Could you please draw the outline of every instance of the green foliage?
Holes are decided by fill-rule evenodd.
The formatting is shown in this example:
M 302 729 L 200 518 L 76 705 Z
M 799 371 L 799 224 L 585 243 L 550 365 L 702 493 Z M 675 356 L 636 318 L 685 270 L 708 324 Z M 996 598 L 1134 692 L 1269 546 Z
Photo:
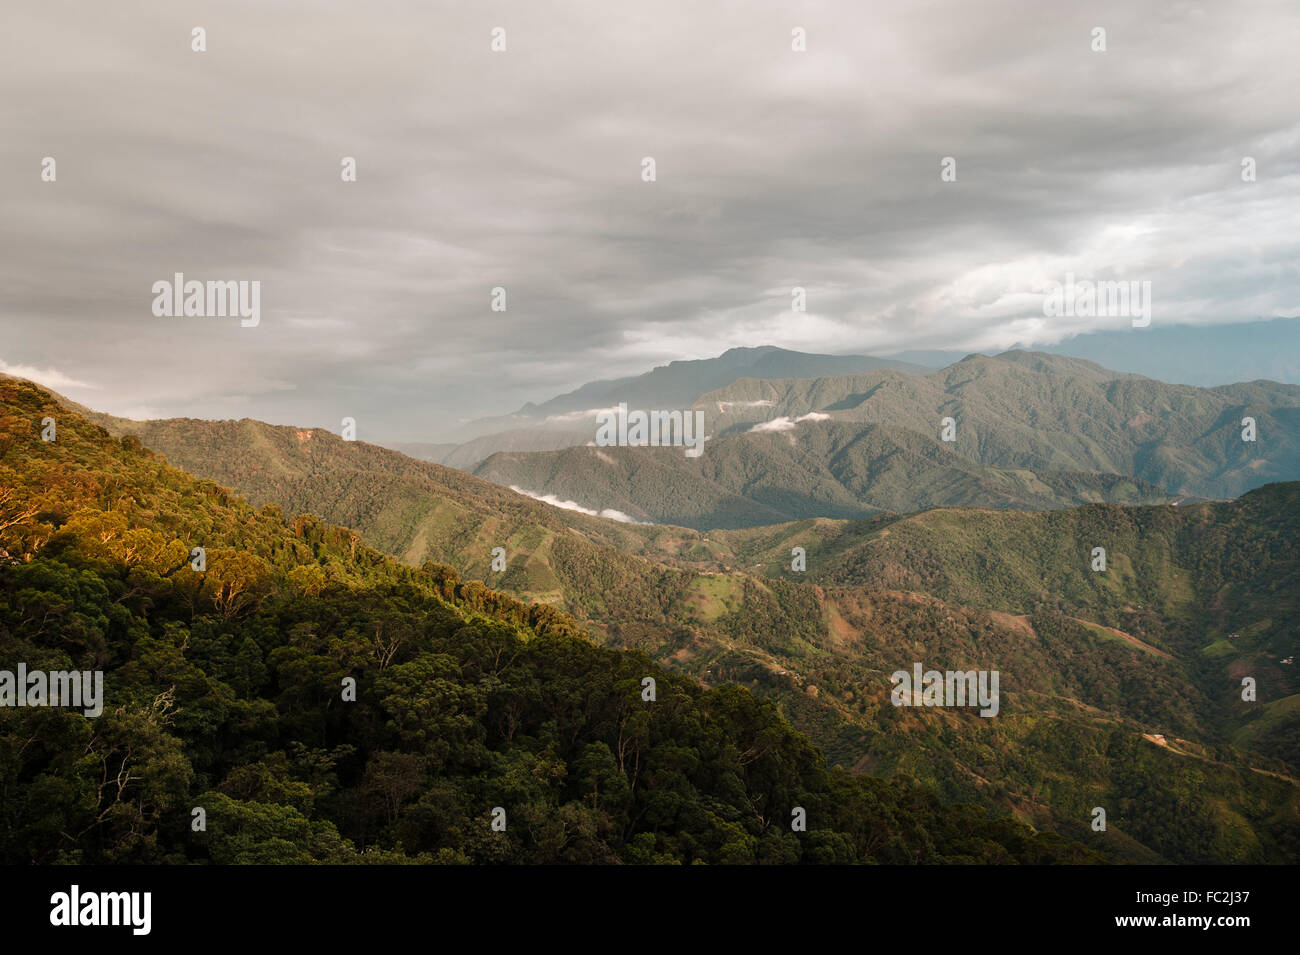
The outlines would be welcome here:
M 7 863 L 145 863 L 290 864 L 354 862 L 524 863 L 1095 862 L 1095 854 L 974 808 L 949 809 L 918 786 L 827 770 L 820 753 L 782 719 L 775 705 L 732 685 L 709 690 L 660 668 L 643 654 L 594 647 L 561 612 L 528 606 L 437 566 L 414 570 L 370 550 L 350 531 L 264 507 L 259 511 L 212 483 L 194 481 L 133 442 L 116 442 L 29 384 L 0 381 L 0 451 L 5 559 L 0 565 L 0 660 L 46 669 L 100 669 L 106 672 L 103 716 L 47 707 L 0 709 L 0 861 Z M 60 417 L 58 442 L 40 443 L 31 424 L 50 412 Z M 808 832 L 789 831 L 794 807 L 807 810 Z M 507 812 L 507 831 L 493 832 L 489 819 L 498 805 Z M 206 569 L 191 569 L 190 547 L 207 548 Z M 657 680 L 656 702 L 640 698 L 645 676 Z M 356 683 L 355 703 L 342 695 L 347 680 Z M 206 827 L 194 829 L 195 808 L 204 809 Z
M 419 579 L 443 600 L 532 629 L 578 629 L 552 606 L 519 603 L 514 597 L 559 602 L 611 646 L 640 649 L 707 684 L 734 681 L 767 698 L 837 764 L 876 775 L 909 774 L 951 801 L 971 801 L 1098 844 L 1083 824 L 1092 805 L 1123 799 L 1125 749 L 1096 748 L 1110 734 L 1164 733 L 1236 749 L 1201 767 L 1216 798 L 1186 806 L 1226 859 L 1294 860 L 1295 801 L 1292 765 L 1300 761 L 1294 712 L 1271 708 L 1296 688 L 1294 669 L 1278 662 L 1295 651 L 1297 486 L 1266 487 L 1231 503 L 1145 508 L 1098 506 L 1042 513 L 951 509 L 849 522 L 815 519 L 776 526 L 701 534 L 680 528 L 625 525 L 550 508 L 464 474 L 330 435 L 257 423 L 179 421 L 107 424 L 139 429 L 187 468 L 289 509 L 316 508 L 329 520 L 348 521 L 391 553 L 423 568 Z M 775 453 L 867 472 L 873 493 L 923 491 L 936 472 L 932 444 L 871 423 L 872 433 L 831 454 L 832 428 L 800 450 L 780 434 L 767 436 Z M 998 668 L 1007 702 L 997 720 L 959 719 L 931 711 L 899 712 L 885 699 L 889 671 L 917 660 L 936 667 Z M 302 541 L 324 551 L 287 568 L 287 588 L 317 600 L 331 581 L 365 578 L 349 565 L 355 534 L 297 517 L 286 550 L 299 556 Z M 1101 849 L 1132 861 L 1199 861 L 1199 848 L 1155 821 L 1162 801 L 1128 801 L 1125 841 L 1101 842 Z M 950 383 L 970 401 L 992 401 L 1005 386 L 1027 403 L 1043 380 L 1020 374 L 1013 356 L 991 363 L 963 362 Z M 790 414 L 804 398 L 852 407 L 839 379 L 816 382 L 749 382 L 744 398 L 779 400 Z M 682 455 L 648 456 L 660 449 L 602 449 L 605 456 L 637 463 L 639 484 L 664 488 L 664 501 L 693 499 L 673 492 Z M 1147 387 L 1080 362 L 1070 387 L 1115 389 L 1123 409 L 1152 397 Z M 694 468 L 725 461 L 754 480 L 754 497 L 777 501 L 759 486 L 767 472 L 785 481 L 802 471 L 764 472 L 772 460 L 714 453 L 754 445 L 720 442 Z M 1192 758 L 1142 742 L 1159 761 L 1151 786 L 1174 780 Z M 1067 458 L 1040 461 L 1074 467 L 1103 445 L 1054 434 Z M 230 685 L 260 691 L 268 679 L 246 655 Z M 1000 487 L 1042 495 L 1044 472 L 1016 471 Z M 1246 671 L 1260 677 L 1262 704 L 1243 704 L 1236 692 Z M 1004 464 L 1018 461 L 991 431 L 977 447 Z M 1082 498 L 1111 497 L 1118 490 L 1080 475 Z M 1087 558 L 1099 542 L 1108 547 L 1108 573 L 1092 574 Z M 507 543 L 510 570 L 492 575 L 487 554 Z M 621 471 L 594 457 L 582 473 L 610 481 Z M 216 592 L 233 605 L 258 598 L 255 589 Z M 789 570 L 794 545 L 808 549 L 808 571 Z M 872 393 L 887 405 L 903 393 L 896 381 Z M 120 532 L 79 515 L 95 539 Z M 994 402 L 981 412 L 1016 420 L 1012 410 Z M 1076 398 L 1097 414 L 1096 394 Z M 338 666 L 313 678 L 342 678 Z M 152 521 L 184 522 L 164 511 Z M 241 507 L 233 498 L 208 507 Z

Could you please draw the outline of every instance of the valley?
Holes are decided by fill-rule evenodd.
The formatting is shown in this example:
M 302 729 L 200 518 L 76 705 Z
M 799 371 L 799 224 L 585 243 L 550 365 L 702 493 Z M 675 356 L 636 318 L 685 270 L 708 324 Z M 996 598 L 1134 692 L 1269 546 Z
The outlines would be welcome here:
M 1294 782 L 1300 757 L 1300 681 L 1284 659 L 1294 654 L 1300 581 L 1300 483 L 1273 483 L 1226 501 L 1196 501 L 1186 486 L 1208 492 L 1241 477 L 1230 443 L 1204 437 L 1199 451 L 1182 453 L 1178 483 L 1164 489 L 1124 473 L 1032 471 L 1029 460 L 1079 466 L 1175 458 L 1165 438 L 1143 451 L 1132 440 L 1160 384 L 1114 378 L 1088 365 L 1076 380 L 1046 390 L 1075 405 L 1089 389 L 1113 397 L 1113 444 L 1098 444 L 1098 423 L 1091 417 L 1012 447 L 988 439 L 971 458 L 918 432 L 869 422 L 861 456 L 828 450 L 863 443 L 852 422 L 805 422 L 791 433 L 745 434 L 754 407 L 769 415 L 844 404 L 853 382 L 735 384 L 725 389 L 729 430 L 692 463 L 672 448 L 602 448 L 615 461 L 556 466 L 593 448 L 522 454 L 520 464 L 563 497 L 560 474 L 583 474 L 592 503 L 636 508 L 636 500 L 695 499 L 676 473 L 681 463 L 718 468 L 696 514 L 735 513 L 737 519 L 705 528 L 611 521 L 549 506 L 476 476 L 318 430 L 308 432 L 253 422 L 127 421 L 89 415 L 115 435 L 132 435 L 187 471 L 290 514 L 304 512 L 349 528 L 411 566 L 448 565 L 459 580 L 477 580 L 521 600 L 552 603 L 608 647 L 643 653 L 703 686 L 739 685 L 767 699 L 835 764 L 860 775 L 916 780 L 952 802 L 972 802 L 1092 846 L 1091 808 L 1110 806 L 1106 856 L 1132 862 L 1282 861 L 1295 855 L 1300 802 Z M 998 717 L 891 706 L 889 674 L 920 661 L 941 670 L 997 670 L 1002 682 Z M 1260 474 L 1288 468 L 1290 443 L 1273 429 L 1286 420 L 1293 394 L 1264 384 L 1204 397 L 1185 387 L 1184 407 L 1201 408 L 1230 435 L 1232 418 L 1249 405 L 1276 444 Z M 840 478 L 800 491 L 805 471 L 773 464 L 835 460 L 876 469 L 871 504 L 845 492 L 853 481 Z M 984 386 L 958 416 L 960 436 L 1008 407 Z M 1045 371 L 1017 356 L 1010 379 L 1043 392 Z M 875 505 L 928 499 L 938 493 L 952 502 L 906 511 Z M 932 460 L 940 453 L 968 480 L 937 479 Z M 1259 684 L 1257 703 L 1239 698 L 1245 675 Z M 1108 553 L 1105 573 L 1089 568 L 1097 545 Z M 1143 735 L 1190 741 L 1175 748 L 1153 746 Z M 507 552 L 505 572 L 489 566 L 494 546 Z M 791 569 L 795 547 L 806 552 L 806 570 Z M 930 378 L 906 373 L 884 389 Z M 601 496 L 622 487 L 628 499 Z

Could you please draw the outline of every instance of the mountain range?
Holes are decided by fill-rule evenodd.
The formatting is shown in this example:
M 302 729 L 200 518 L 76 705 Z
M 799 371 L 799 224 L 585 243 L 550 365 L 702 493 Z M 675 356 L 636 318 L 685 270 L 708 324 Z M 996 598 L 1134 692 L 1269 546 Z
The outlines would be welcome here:
M 970 359 L 936 376 L 885 370 L 862 376 L 740 381 L 698 402 L 724 405 L 714 423 L 720 433 L 693 464 L 727 463 L 715 473 L 750 468 L 733 499 L 746 518 L 702 529 L 607 520 L 572 509 L 606 500 L 553 507 L 471 475 L 327 433 L 240 422 L 94 420 L 121 437 L 132 435 L 190 472 L 292 513 L 305 510 L 351 528 L 412 567 L 435 561 L 521 599 L 554 603 L 609 647 L 638 651 L 707 686 L 738 684 L 771 701 L 835 763 L 859 773 L 917 779 L 949 801 L 970 801 L 1087 843 L 1091 808 L 1110 805 L 1113 837 L 1100 846 L 1109 857 L 1134 861 L 1275 861 L 1297 857 L 1299 715 L 1294 668 L 1298 485 L 1274 483 L 1222 504 L 1181 499 L 1122 474 L 1001 468 L 977 460 L 1134 464 L 1165 458 L 1162 473 L 1211 484 L 1284 471 L 1289 457 L 1263 454 L 1270 439 L 1285 447 L 1293 390 L 1265 382 L 1204 391 L 1113 373 L 1086 362 L 1014 354 Z M 785 479 L 773 460 L 809 468 L 828 454 L 818 435 L 852 444 L 856 430 L 889 452 L 866 489 L 890 487 L 906 497 L 918 481 L 942 504 L 919 513 L 829 516 L 841 478 L 799 498 L 806 515 L 759 526 L 763 491 Z M 918 661 L 936 667 L 995 669 L 1003 674 L 1001 714 L 995 719 L 889 705 L 889 673 Z M 642 459 L 671 496 L 681 449 L 576 448 L 566 452 Z M 1080 413 L 1000 438 L 995 423 L 1037 400 Z M 943 500 L 964 486 L 935 480 L 940 453 L 984 496 L 1019 474 L 1018 499 Z M 1230 440 L 1243 407 L 1257 414 L 1263 466 L 1245 470 Z M 913 430 L 954 401 L 958 448 Z M 752 434 L 753 425 L 821 407 L 830 418 Z M 1220 442 L 1209 440 L 1194 414 L 1224 421 Z M 1257 704 L 1239 699 L 1246 675 L 1260 686 Z M 1127 494 L 1162 502 L 1137 507 L 1113 503 Z M 1106 571 L 1089 567 L 1097 546 L 1107 549 Z M 791 569 L 796 546 L 806 551 L 806 570 Z M 494 547 L 505 549 L 506 570 L 491 567 Z M 864 450 L 856 467 L 879 464 Z M 901 425 L 872 419 L 901 413 Z
M 1300 384 L 1300 317 L 1280 317 L 1210 326 L 1154 324 L 1144 329 L 1099 330 L 1079 334 L 1054 345 L 1024 344 L 1017 347 L 1093 361 L 1113 369 L 1173 383 L 1210 387 L 1242 381 L 1265 379 L 1288 384 Z M 889 355 L 893 359 L 940 369 L 964 358 L 967 352 L 932 349 L 903 351 Z
M 770 346 L 733 348 L 714 358 L 671 362 L 636 376 L 590 382 L 573 391 L 537 404 L 527 403 L 513 414 L 472 420 L 453 429 L 458 440 L 451 443 L 394 443 L 391 447 L 418 458 L 468 470 L 496 451 L 530 451 L 555 449 L 588 443 L 594 431 L 596 412 L 626 402 L 630 407 L 677 409 L 688 407 L 703 395 L 744 377 L 785 378 L 864 373 L 884 368 L 918 373 L 930 370 L 920 364 L 868 356 L 834 356 L 803 353 Z
M 28 381 L 0 380 L 0 661 L 16 666 L 23 704 L 0 706 L 0 861 L 9 864 L 665 864 L 1028 863 L 1100 861 L 1097 851 L 969 806 L 947 806 L 923 785 L 832 770 L 768 701 L 733 685 L 708 689 L 633 652 L 597 648 L 566 616 L 545 605 L 524 605 L 435 563 L 409 568 L 367 547 L 355 531 L 246 501 L 168 464 L 130 435 L 118 440 Z M 98 712 L 82 712 L 46 695 L 84 673 L 99 675 Z M 13 704 L 14 671 L 4 670 L 6 703 Z
M 1233 496 L 1275 480 L 1300 477 L 1300 387 L 1260 381 L 1209 388 L 1166 384 L 1071 358 L 1010 351 L 998 356 L 973 355 L 929 375 L 890 370 L 804 379 L 741 379 L 701 397 L 692 407 L 704 410 L 711 439 L 698 459 L 658 448 L 572 448 L 541 453 L 498 452 L 474 468 L 475 474 L 538 496 L 550 495 L 596 510 L 612 508 L 636 519 L 705 528 L 751 526 L 812 516 L 859 517 L 886 510 L 909 511 L 952 505 L 1038 509 L 1101 501 L 1152 503 Z

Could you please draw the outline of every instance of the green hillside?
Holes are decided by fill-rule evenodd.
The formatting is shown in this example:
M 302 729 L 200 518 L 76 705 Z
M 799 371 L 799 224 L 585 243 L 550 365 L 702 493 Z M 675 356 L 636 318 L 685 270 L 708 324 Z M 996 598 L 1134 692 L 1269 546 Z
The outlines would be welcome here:
M 1300 644 L 1300 538 L 1300 483 L 1272 484 L 1233 501 L 1178 506 L 1130 508 L 1107 504 L 1033 514 L 952 509 L 860 522 L 820 522 L 816 525 L 714 534 L 734 552 L 735 559 L 792 578 L 799 577 L 778 563 L 792 546 L 805 546 L 809 556 L 805 579 L 828 586 L 927 593 L 948 602 L 1012 614 L 1050 613 L 1081 617 L 1186 661 L 1214 698 L 1229 702 L 1238 696 L 1242 675 L 1257 679 L 1262 700 L 1275 700 L 1300 690 L 1300 679 L 1293 665 L 1282 663 Z M 1105 549 L 1106 570 L 1094 571 L 1093 550 Z M 1232 707 L 1233 719 L 1246 719 L 1250 707 Z
M 478 476 L 539 495 L 550 494 L 594 509 L 614 508 L 638 519 L 701 529 L 743 528 L 810 517 L 862 518 L 883 511 L 909 512 L 938 507 L 981 507 L 1038 511 L 1087 503 L 1150 504 L 1233 496 L 1275 480 L 1300 478 L 1300 387 L 1261 381 L 1214 388 L 1173 385 L 1107 370 L 1087 361 L 1029 352 L 1010 352 L 994 357 L 975 355 L 932 374 L 908 374 L 889 369 L 821 378 L 741 379 L 696 401 L 712 438 L 697 460 L 669 448 L 573 447 L 554 451 L 500 452 L 473 468 Z M 1256 441 L 1243 440 L 1242 420 L 1255 419 Z
M 710 431 L 720 436 L 778 417 L 824 412 L 834 421 L 899 428 L 939 441 L 942 417 L 953 417 L 957 429 L 949 450 L 988 467 L 1127 475 L 1161 488 L 1177 497 L 1228 498 L 1272 481 L 1300 479 L 1300 387 L 1260 381 L 1210 388 L 1176 385 L 1109 370 L 1083 360 L 1017 350 L 992 357 L 977 354 L 927 376 L 888 372 L 781 381 L 743 380 L 701 398 L 697 406 L 710 410 Z M 1249 415 L 1257 421 L 1257 441 L 1243 442 L 1241 420 Z M 937 499 L 926 506 L 943 506 Z
M 0 707 L 0 860 L 6 863 L 621 862 L 1053 862 L 1093 860 L 1092 852 L 971 807 L 946 808 L 923 787 L 827 770 L 820 755 L 778 716 L 775 707 L 734 686 L 707 690 L 635 654 L 596 648 L 562 614 L 543 606 L 526 606 L 433 564 L 417 571 L 370 550 L 354 532 L 246 502 L 168 465 L 133 438 L 115 439 L 30 383 L 0 381 L 0 661 L 32 670 L 100 670 L 106 675 L 102 715 L 54 706 Z M 40 439 L 47 417 L 57 420 L 56 440 Z M 641 695 L 645 677 L 658 681 L 654 702 Z M 807 831 L 791 830 L 796 809 L 806 812 Z M 206 548 L 206 566 L 191 564 L 193 547 Z
M 1253 736 L 1240 735 L 1262 711 L 1237 702 L 1225 681 L 1236 661 L 1207 653 L 1156 606 L 1195 617 L 1213 609 L 1173 571 L 1152 575 L 1147 568 L 1160 554 L 1140 555 L 1125 543 L 1148 536 L 1144 529 L 1110 537 L 1108 584 L 1086 576 L 1091 545 L 1082 549 L 1083 582 L 1071 578 L 1083 542 L 1106 529 L 1160 515 L 1203 528 L 1204 539 L 1265 540 L 1268 525 L 1288 526 L 1276 510 L 1295 508 L 1288 497 L 1238 513 L 1234 504 L 1187 508 L 1094 507 L 1029 515 L 1006 511 L 945 510 L 903 518 L 889 514 L 863 521 L 810 520 L 770 527 L 701 533 L 679 528 L 626 525 L 547 507 L 472 477 L 316 431 L 310 437 L 253 422 L 148 422 L 150 439 L 198 473 L 244 483 L 243 491 L 287 504 L 308 501 L 329 521 L 351 520 L 363 531 L 400 529 L 403 507 L 460 515 L 461 522 L 416 542 L 398 534 L 384 548 L 416 566 L 433 558 L 475 577 L 487 570 L 487 549 L 505 538 L 510 567 L 491 583 L 520 597 L 551 592 L 608 646 L 636 649 L 709 687 L 735 682 L 770 700 L 835 762 L 858 773 L 923 779 L 950 800 L 976 801 L 1133 861 L 1280 861 L 1296 857 L 1295 748 L 1285 721 L 1270 720 Z M 889 672 L 919 661 L 927 666 L 999 669 L 1004 708 L 993 720 L 928 709 L 897 709 L 888 703 Z M 1131 577 L 1134 560 L 1142 572 L 1134 604 L 1102 604 L 1099 597 Z M 1086 825 L 1094 806 L 1110 807 L 1114 838 L 1100 843 Z M 789 571 L 792 546 L 808 549 L 807 572 Z M 1250 587 L 1248 551 L 1241 562 L 1223 566 Z M 1160 748 L 1142 736 L 1162 733 L 1183 742 Z M 1278 688 L 1260 678 L 1262 706 Z M 1162 820 L 1172 811 L 1188 823 L 1171 829 Z M 1194 566 L 1211 566 L 1220 558 L 1208 550 Z M 1132 621 L 1121 612 L 1129 605 L 1148 616 Z M 988 552 L 1016 565 L 1005 573 Z M 1078 542 L 1064 535 L 1077 522 Z
M 999 508 L 1044 509 L 1104 500 L 1125 503 L 1151 503 L 1171 500 L 1167 493 L 1138 479 L 1112 474 L 995 468 L 965 458 L 937 440 L 898 427 L 830 422 L 805 422 L 788 432 L 729 435 L 707 442 L 704 455 L 691 460 L 676 448 L 576 447 L 550 452 L 494 454 L 475 469 L 474 474 L 495 483 L 625 512 L 635 519 L 702 529 L 750 527 L 812 517 L 853 518 L 888 510 L 917 510 L 937 503 Z
M 705 413 L 711 438 L 701 458 L 687 458 L 676 448 L 576 448 L 496 454 L 476 466 L 475 473 L 497 483 L 557 497 L 595 509 L 614 508 L 639 519 L 706 529 L 754 526 L 812 517 L 859 518 L 886 510 L 905 512 L 952 506 L 1037 510 L 1099 502 L 1146 504 L 1237 495 L 1272 481 L 1300 479 L 1300 387 L 1261 381 L 1201 390 L 1118 373 L 1081 360 L 1026 352 L 1010 352 L 994 357 L 976 355 L 927 376 L 890 370 L 807 379 L 742 379 L 700 398 L 694 407 Z M 1243 441 L 1242 420 L 1254 418 L 1256 441 Z M 942 440 L 946 420 L 952 440 Z

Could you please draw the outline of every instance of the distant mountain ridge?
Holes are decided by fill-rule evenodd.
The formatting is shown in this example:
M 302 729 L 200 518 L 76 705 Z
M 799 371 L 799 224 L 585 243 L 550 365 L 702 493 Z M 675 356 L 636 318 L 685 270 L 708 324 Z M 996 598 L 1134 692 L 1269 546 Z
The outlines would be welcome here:
M 1277 317 L 1263 320 L 1207 326 L 1153 324 L 1149 328 L 1102 330 L 1082 333 L 1057 344 L 1021 343 L 1011 347 L 1089 360 L 1122 371 L 1177 384 L 1212 387 L 1238 382 L 1264 380 L 1300 385 L 1300 317 Z M 969 352 L 936 349 L 893 352 L 886 356 L 934 369 L 943 368 L 965 357 Z M 1006 349 L 982 350 L 990 356 Z
M 836 356 L 811 354 L 770 346 L 732 349 L 712 359 L 674 361 L 641 375 L 592 382 L 541 403 L 527 403 L 514 414 L 480 419 L 466 424 L 454 448 L 417 450 L 409 444 L 391 446 L 420 458 L 470 470 L 496 451 L 557 450 L 561 439 L 540 434 L 550 428 L 570 431 L 564 446 L 580 445 L 573 415 L 627 401 L 629 406 L 665 409 L 685 407 L 709 392 L 723 389 L 739 378 L 772 379 L 825 377 L 889 369 L 926 375 L 970 357 L 971 352 L 950 350 L 911 350 L 883 356 Z M 1084 333 L 1054 345 L 1023 345 L 1012 349 L 1086 360 L 1122 372 L 1170 383 L 1209 388 L 1240 382 L 1273 381 L 1300 386 L 1300 317 L 1280 318 L 1217 326 L 1176 325 Z M 492 436 L 498 432 L 510 432 L 497 441 Z M 999 352 L 982 352 L 990 358 Z
M 1134 504 L 1235 496 L 1272 481 L 1300 479 L 1300 387 L 1257 381 L 1206 389 L 1164 383 L 1063 356 L 1015 351 L 995 356 L 974 355 L 925 376 L 885 369 L 863 374 L 775 380 L 744 378 L 698 399 L 712 437 L 699 460 L 657 448 L 573 448 L 551 452 L 498 453 L 475 467 L 475 473 L 492 481 L 578 502 L 592 508 L 615 508 L 639 518 L 700 528 L 748 526 L 813 516 L 858 518 L 880 510 L 911 511 L 954 505 L 1040 509 L 1104 500 Z M 1245 418 L 1254 419 L 1256 441 L 1242 440 Z M 941 440 L 950 420 L 952 441 Z
M 857 374 L 886 368 L 913 373 L 923 373 L 929 370 L 923 366 L 898 360 L 859 355 L 839 356 L 803 353 L 772 346 L 732 348 L 713 359 L 673 361 L 641 375 L 606 381 L 596 381 L 540 404 L 527 404 L 516 413 L 543 416 L 607 407 L 622 401 L 633 407 L 669 409 L 689 406 L 705 393 L 721 388 L 742 377 L 770 379 L 803 378 L 842 374 Z
M 572 391 L 537 404 L 527 403 L 513 414 L 476 419 L 458 429 L 459 440 L 451 444 L 392 443 L 393 448 L 430 461 L 468 470 L 497 451 L 551 450 L 588 443 L 595 430 L 595 412 L 625 403 L 631 408 L 678 410 L 689 407 L 705 393 L 722 388 L 743 377 L 773 379 L 862 373 L 886 368 L 913 374 L 929 371 L 924 366 L 898 360 L 863 356 L 835 356 L 803 353 L 771 346 L 732 349 L 715 358 L 675 361 L 639 375 L 587 383 Z
M 1122 475 L 989 467 L 973 461 L 918 433 L 887 425 L 809 421 L 790 432 L 727 435 L 706 443 L 706 453 L 698 460 L 662 453 L 657 448 L 575 447 L 548 453 L 497 453 L 479 465 L 473 473 L 493 482 L 577 502 L 596 509 L 612 508 L 639 520 L 701 529 L 750 527 L 814 517 L 860 518 L 884 511 L 912 512 L 936 504 L 1037 510 L 1092 502 L 1165 503 L 1173 499 L 1159 487 Z

